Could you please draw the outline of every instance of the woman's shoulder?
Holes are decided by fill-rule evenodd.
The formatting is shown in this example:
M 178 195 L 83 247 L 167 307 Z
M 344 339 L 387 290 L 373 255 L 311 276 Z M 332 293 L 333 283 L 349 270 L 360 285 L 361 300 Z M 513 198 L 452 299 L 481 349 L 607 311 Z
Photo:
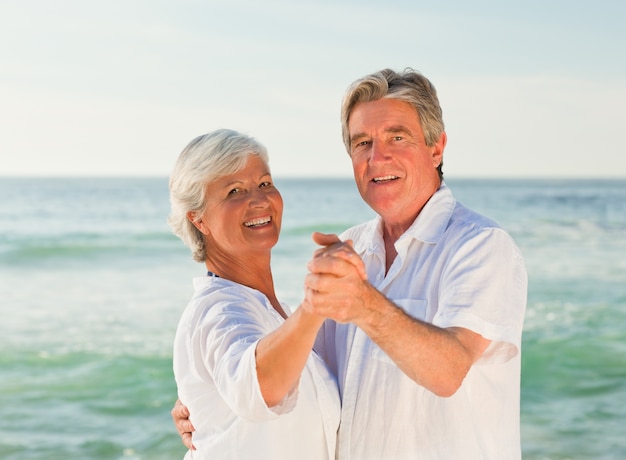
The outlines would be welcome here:
M 194 278 L 195 293 L 187 308 L 194 319 L 193 322 L 200 322 L 215 321 L 224 317 L 244 323 L 252 321 L 265 323 L 271 306 L 268 299 L 259 291 L 226 279 L 210 277 Z

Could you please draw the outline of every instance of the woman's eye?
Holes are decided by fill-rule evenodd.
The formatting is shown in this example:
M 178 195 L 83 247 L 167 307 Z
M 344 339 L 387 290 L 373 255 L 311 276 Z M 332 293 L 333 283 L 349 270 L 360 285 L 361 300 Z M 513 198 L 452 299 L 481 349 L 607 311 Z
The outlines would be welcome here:
M 266 182 L 262 182 L 260 185 L 260 188 L 266 188 L 271 186 L 272 184 L 271 182 L 267 181 Z
M 228 195 L 232 195 L 237 194 L 240 190 L 239 188 L 235 188 L 231 190 L 228 193 Z

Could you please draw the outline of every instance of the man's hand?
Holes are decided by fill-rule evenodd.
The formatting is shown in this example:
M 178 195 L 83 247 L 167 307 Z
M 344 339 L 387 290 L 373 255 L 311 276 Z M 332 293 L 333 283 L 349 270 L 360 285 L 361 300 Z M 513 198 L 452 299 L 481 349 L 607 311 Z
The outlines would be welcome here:
M 182 404 L 181 400 L 177 400 L 171 412 L 171 416 L 184 445 L 191 450 L 196 450 L 196 449 L 192 441 L 192 434 L 195 430 L 189 418 L 190 414 L 188 408 Z
M 353 264 L 359 275 L 363 280 L 367 280 L 367 275 L 364 264 L 356 252 L 354 251 L 352 241 L 348 240 L 343 243 L 336 234 L 326 234 L 318 232 L 313 232 L 312 237 L 315 243 L 323 247 L 314 252 L 314 258 L 332 257 L 336 257 L 352 264 Z

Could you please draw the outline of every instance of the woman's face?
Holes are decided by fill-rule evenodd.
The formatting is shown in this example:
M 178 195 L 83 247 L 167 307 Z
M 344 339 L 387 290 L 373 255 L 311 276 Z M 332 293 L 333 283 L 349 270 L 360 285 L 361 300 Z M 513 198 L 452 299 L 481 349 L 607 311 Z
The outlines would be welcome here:
M 217 251 L 225 255 L 240 256 L 250 252 L 269 251 L 278 241 L 282 219 L 283 203 L 281 195 L 274 185 L 267 166 L 257 155 L 250 155 L 244 167 L 233 174 L 221 177 L 206 186 L 206 205 L 200 220 L 196 225 L 205 236 L 208 254 Z

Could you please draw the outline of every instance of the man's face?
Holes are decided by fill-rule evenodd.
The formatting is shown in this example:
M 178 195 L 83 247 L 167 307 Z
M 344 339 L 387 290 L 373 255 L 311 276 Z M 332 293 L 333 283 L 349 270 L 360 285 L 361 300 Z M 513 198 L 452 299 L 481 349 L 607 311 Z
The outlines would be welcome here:
M 426 146 L 424 137 L 417 112 L 409 103 L 395 99 L 383 98 L 372 102 L 358 103 L 353 109 L 349 119 L 350 151 L 356 183 L 362 198 L 382 217 L 386 225 L 403 227 L 403 231 L 408 228 L 424 205 L 440 186 L 440 180 L 436 169 L 441 162 L 446 140 L 445 132 L 434 146 Z

